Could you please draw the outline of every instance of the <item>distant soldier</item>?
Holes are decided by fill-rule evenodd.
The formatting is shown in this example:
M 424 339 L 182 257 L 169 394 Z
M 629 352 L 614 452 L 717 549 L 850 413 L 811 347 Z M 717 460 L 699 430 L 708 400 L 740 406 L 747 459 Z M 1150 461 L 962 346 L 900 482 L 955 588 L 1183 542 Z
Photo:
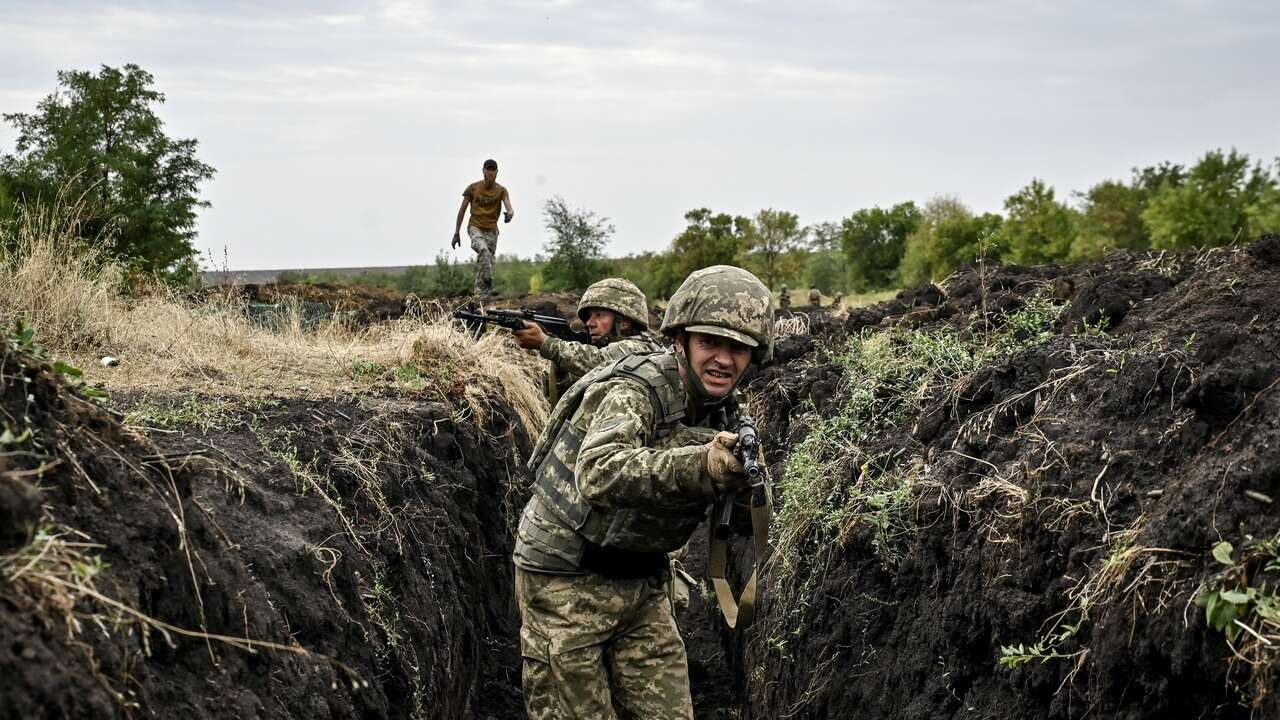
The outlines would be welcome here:
M 821 296 L 819 291 L 815 285 L 811 285 L 808 296 L 809 304 L 814 307 L 820 306 L 821 300 Z
M 540 326 L 530 323 L 513 333 L 518 344 L 523 348 L 536 350 L 571 381 L 575 381 L 596 366 L 617 360 L 627 354 L 653 352 L 663 349 L 655 337 L 648 333 L 647 298 L 633 282 L 619 278 L 609 278 L 591 285 L 580 298 L 577 314 L 591 335 L 592 345 L 570 342 L 546 335 Z
M 496 182 L 498 168 L 495 160 L 489 159 L 483 163 L 483 180 L 468 185 L 463 193 L 463 199 L 457 215 L 452 245 L 455 249 L 461 245 L 460 232 L 462 221 L 470 207 L 470 219 L 467 229 L 472 248 L 477 253 L 477 273 L 475 281 L 475 292 L 482 296 L 494 295 L 492 269 L 499 234 L 497 222 L 500 205 L 505 208 L 504 221 L 508 223 L 514 218 L 514 211 L 507 189 Z
M 790 304 L 789 288 L 785 283 L 781 287 L 779 297 L 779 308 L 783 310 L 789 310 Z
M 751 488 L 742 465 L 733 454 L 740 403 L 736 391 L 751 365 L 765 364 L 773 357 L 773 318 L 771 292 L 753 275 L 737 267 L 714 266 L 692 273 L 672 297 L 660 329 L 676 343 L 667 352 L 633 355 L 596 368 L 574 385 L 555 408 L 529 462 L 536 479 L 519 523 L 514 560 L 526 710 L 530 718 L 651 718 L 693 720 L 686 651 L 674 618 L 668 553 L 683 546 L 703 521 L 716 496 L 737 495 Z
M 842 307 L 843 297 L 843 292 L 837 292 L 833 300 L 833 307 L 838 308 Z

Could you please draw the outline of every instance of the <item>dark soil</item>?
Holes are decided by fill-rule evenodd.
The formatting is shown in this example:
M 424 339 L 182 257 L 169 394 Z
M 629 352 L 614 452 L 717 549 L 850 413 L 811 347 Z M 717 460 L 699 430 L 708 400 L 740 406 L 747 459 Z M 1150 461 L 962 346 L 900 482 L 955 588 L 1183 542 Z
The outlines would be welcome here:
M 749 718 L 1166 718 L 1280 717 L 1280 686 L 1264 675 L 1257 685 L 1192 600 L 1221 568 L 1209 552 L 1222 539 L 1241 547 L 1280 533 L 1280 517 L 1267 499 L 1280 497 L 1280 239 L 1273 235 L 1242 249 L 1157 258 L 1119 254 L 1086 266 L 1000 267 L 960 272 L 944 285 L 904 292 L 891 302 L 849 313 L 846 329 L 997 323 L 1033 295 L 1065 303 L 1058 336 L 971 375 L 949 396 L 940 387 L 916 418 L 875 442 L 924 464 L 927 480 L 917 483 L 916 530 L 893 563 L 876 553 L 870 528 L 855 529 L 843 545 L 815 549 L 793 583 L 806 582 L 805 605 L 769 603 L 781 590 L 771 576 L 759 625 L 736 638 L 722 631 L 719 642 L 730 641 L 738 691 L 735 710 Z M 848 396 L 841 369 L 814 353 L 800 353 L 757 378 L 763 437 L 772 439 L 772 473 L 779 477 L 786 453 L 808 430 L 797 421 L 802 407 L 833 415 Z M 1056 616 L 1072 607 L 1069 593 L 1127 547 L 1141 549 L 1081 622 L 1075 612 L 1061 618 L 1080 627 L 1057 648 L 1068 659 L 1032 660 L 1011 669 L 998 664 L 1002 645 L 1031 645 L 1057 626 Z M 981 494 L 978 483 L 999 476 L 1026 494 Z M 1044 383 L 1076 370 L 1080 373 L 1054 391 Z
M 755 627 L 732 634 L 699 589 L 682 617 L 698 718 L 1280 718 L 1280 689 L 1270 677 L 1251 677 L 1191 599 L 1221 570 L 1209 550 L 1222 539 L 1241 547 L 1280 533 L 1280 516 L 1265 497 L 1280 497 L 1280 236 L 1238 250 L 1152 257 L 1118 253 L 1099 262 L 1072 266 L 968 268 L 939 284 L 905 291 L 889 302 L 844 313 L 801 308 L 811 332 L 780 341 L 777 364 L 756 376 L 750 388 L 773 477 L 808 430 L 803 413 L 835 414 L 850 398 L 843 372 L 824 352 L 855 334 L 890 328 L 997 327 L 1034 296 L 1064 305 L 1055 336 L 930 394 L 919 413 L 871 443 L 925 469 L 914 496 L 916 530 L 887 562 L 868 527 L 854 527 L 843 543 L 812 547 L 787 589 L 770 566 Z M 35 528 L 59 533 L 105 563 L 91 581 L 98 592 L 170 627 L 283 646 L 246 651 L 221 640 L 164 633 L 97 599 L 56 587 L 72 606 L 33 584 L 44 564 L 0 588 L 0 717 L 523 718 L 510 558 L 513 517 L 524 501 L 530 439 L 502 398 L 490 398 L 483 416 L 464 411 L 454 388 L 413 397 L 387 390 L 350 398 L 225 401 L 218 422 L 138 435 L 38 358 L 9 349 L 0 365 L 0 419 L 10 434 L 0 451 L 0 558 L 23 558 Z M 1071 592 L 1125 548 L 1142 549 L 1081 621 L 1071 612 Z M 1001 646 L 1034 643 L 1057 625 L 1062 612 L 1078 628 L 1056 649 L 1068 658 L 1001 666 Z M 495 303 L 572 317 L 575 297 L 516 298 Z M 684 564 L 695 576 L 705 575 L 705 532 L 698 532 Z M 1015 490 L 983 494 L 997 475 Z M 803 603 L 777 601 L 803 582 Z M 120 409 L 153 398 L 119 395 Z M 737 581 L 749 566 L 738 542 Z
M 94 599 L 82 597 L 73 607 L 80 629 L 73 633 L 48 596 L 14 584 L 0 589 L 0 672 L 7 678 L 0 693 L 0 718 L 230 717 L 520 718 L 519 661 L 510 567 L 512 499 L 507 490 L 524 485 L 519 459 L 530 452 L 529 439 L 511 411 L 496 397 L 480 422 L 441 402 L 392 396 L 320 401 L 285 399 L 243 408 L 213 430 L 155 434 L 154 442 L 123 430 L 116 416 L 75 394 L 42 362 L 13 352 L 6 354 L 0 400 L 9 428 L 32 422 L 31 456 L 6 453 L 0 471 L 0 537 L 10 549 L 39 522 L 76 530 L 106 564 L 94 583 L 102 594 L 173 627 L 295 647 L 299 654 L 263 648 L 250 653 L 221 642 L 173 635 L 170 641 Z M 58 463 L 35 477 L 41 455 Z

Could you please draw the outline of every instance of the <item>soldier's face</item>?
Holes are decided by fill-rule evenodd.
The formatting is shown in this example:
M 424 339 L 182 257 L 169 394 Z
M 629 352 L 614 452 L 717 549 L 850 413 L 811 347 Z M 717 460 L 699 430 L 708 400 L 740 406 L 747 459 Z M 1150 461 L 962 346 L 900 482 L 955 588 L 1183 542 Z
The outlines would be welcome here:
M 599 308 L 590 308 L 588 317 L 585 324 L 592 340 L 596 342 L 610 334 L 614 327 L 616 320 L 616 314 L 610 310 Z
M 489 185 L 496 181 L 497 171 L 496 169 L 487 169 L 483 169 L 483 174 L 484 182 Z
M 724 397 L 730 393 L 751 362 L 752 352 L 750 347 L 723 337 L 694 332 L 687 335 L 687 343 L 688 363 L 710 396 L 717 398 Z

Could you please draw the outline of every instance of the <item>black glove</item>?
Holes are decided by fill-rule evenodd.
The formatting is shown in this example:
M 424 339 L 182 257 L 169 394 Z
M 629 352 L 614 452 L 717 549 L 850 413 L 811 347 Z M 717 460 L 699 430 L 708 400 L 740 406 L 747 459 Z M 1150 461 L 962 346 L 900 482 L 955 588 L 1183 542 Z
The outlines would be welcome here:
M 504 223 L 508 223 L 512 220 L 514 213 L 512 212 L 504 212 Z
M 459 248 L 461 244 L 460 234 L 456 232 L 454 233 L 451 243 L 452 248 L 455 249 Z

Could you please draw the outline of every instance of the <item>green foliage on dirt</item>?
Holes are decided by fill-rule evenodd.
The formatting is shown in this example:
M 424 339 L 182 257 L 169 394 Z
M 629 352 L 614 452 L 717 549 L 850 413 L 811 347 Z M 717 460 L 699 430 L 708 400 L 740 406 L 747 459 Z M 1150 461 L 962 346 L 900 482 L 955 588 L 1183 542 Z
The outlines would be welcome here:
M 786 499 L 774 521 L 780 567 L 785 574 L 808 550 L 838 548 L 863 523 L 874 529 L 873 546 L 885 565 L 896 562 L 899 543 L 914 534 L 914 481 L 919 477 L 922 461 L 911 454 L 909 447 L 880 443 L 888 433 L 916 416 L 927 401 L 974 370 L 1049 338 L 1063 307 L 1047 300 L 1032 299 L 1021 310 L 1005 315 L 995 332 L 978 324 L 963 331 L 947 327 L 924 329 L 899 329 L 888 332 L 863 331 L 830 356 L 842 369 L 848 400 L 836 414 L 825 418 L 814 409 L 800 418 L 808 433 L 789 455 L 778 488 Z

